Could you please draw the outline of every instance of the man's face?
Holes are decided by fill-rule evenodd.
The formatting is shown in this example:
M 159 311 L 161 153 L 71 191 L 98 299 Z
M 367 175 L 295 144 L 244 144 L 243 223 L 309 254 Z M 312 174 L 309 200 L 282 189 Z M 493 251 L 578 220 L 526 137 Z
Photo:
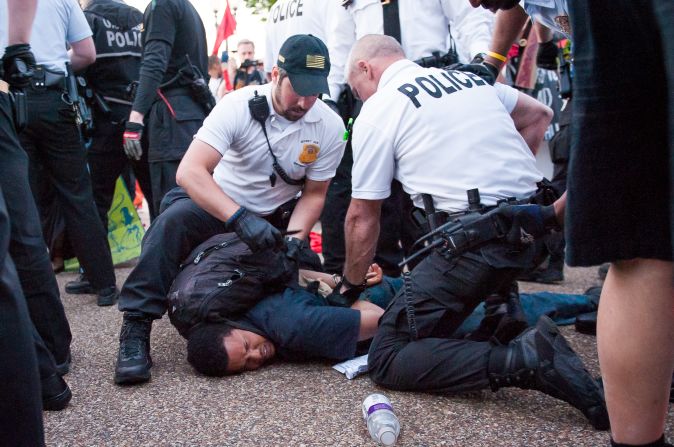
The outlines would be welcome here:
M 239 329 L 233 329 L 223 340 L 223 345 L 228 354 L 229 360 L 227 371 L 233 373 L 254 370 L 259 368 L 265 363 L 273 358 L 275 354 L 275 347 L 269 340 L 253 332 Z
M 374 78 L 372 73 L 372 69 L 371 65 L 364 61 L 358 61 L 355 68 L 349 72 L 347 81 L 355 97 L 365 102 L 370 97 L 377 91 L 378 84 Z
M 298 95 L 293 88 L 291 83 L 289 77 L 285 77 L 282 81 L 279 82 L 278 68 L 272 71 L 272 80 L 275 84 L 273 91 L 273 103 L 275 111 L 280 115 L 290 121 L 296 121 L 302 118 L 311 108 L 316 102 L 318 95 L 304 96 Z
M 481 6 L 484 8 L 495 12 L 500 9 L 506 10 L 515 7 L 519 2 L 519 0 L 468 0 L 474 8 Z
M 255 53 L 253 44 L 242 44 L 237 47 L 237 51 L 239 55 L 240 62 L 242 62 L 248 59 L 249 60 L 254 60 L 255 56 Z

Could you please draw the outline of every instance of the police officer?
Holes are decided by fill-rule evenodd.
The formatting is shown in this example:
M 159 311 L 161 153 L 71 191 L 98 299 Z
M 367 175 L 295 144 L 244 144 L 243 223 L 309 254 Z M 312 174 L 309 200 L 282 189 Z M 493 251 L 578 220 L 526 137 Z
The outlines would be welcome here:
M 353 196 L 346 219 L 347 262 L 340 291 L 348 297 L 361 289 L 375 246 L 381 204 L 390 192 L 391 179 L 397 178 L 420 207 L 422 193 L 431 195 L 435 207 L 449 222 L 463 215 L 457 224 L 490 223 L 469 231 L 462 244 L 457 233 L 453 244 L 436 249 L 415 268 L 380 320 L 380 328 L 369 349 L 369 375 L 378 384 L 392 389 L 453 392 L 514 386 L 541 391 L 568 402 L 582 411 L 595 427 L 606 429 L 609 422 L 600 389 L 547 316 L 506 345 L 449 338 L 468 315 L 490 293 L 513 280 L 522 269 L 528 267 L 542 247 L 539 238 L 558 223 L 553 206 L 527 205 L 495 206 L 502 198 L 519 204 L 535 194 L 542 175 L 536 170 L 533 149 L 540 143 L 551 118 L 551 110 L 534 99 L 500 84 L 493 87 L 472 73 L 421 67 L 405 59 L 401 46 L 389 36 L 367 36 L 358 41 L 350 56 L 348 78 L 353 93 L 365 101 L 354 130 Z M 483 208 L 470 213 L 465 188 L 479 188 Z M 504 238 L 493 231 L 495 223 L 501 221 Z M 452 255 L 451 246 L 464 250 Z
M 311 259 L 306 240 L 322 209 L 327 188 L 343 152 L 343 126 L 339 117 L 316 97 L 326 91 L 330 63 L 327 48 L 321 40 L 311 35 L 296 35 L 289 38 L 280 50 L 271 83 L 260 86 L 251 86 L 226 95 L 204 122 L 179 167 L 177 178 L 180 186 L 165 197 L 163 210 L 146 234 L 139 262 L 129 276 L 123 288 L 119 308 L 125 312 L 115 375 L 116 384 L 146 382 L 150 377 L 149 336 L 153 319 L 160 318 L 167 309 L 167 293 L 180 264 L 194 247 L 216 234 L 234 231 L 253 251 L 283 245 L 281 230 L 293 230 L 293 236 L 285 241 L 288 256 L 312 269 L 321 268 L 315 253 Z
M 194 135 L 201 125 L 209 107 L 208 101 L 213 99 L 208 91 L 207 80 L 203 78 L 207 73 L 208 65 L 205 30 L 200 17 L 189 0 L 153 0 L 147 7 L 144 14 L 142 40 L 143 52 L 139 83 L 124 135 L 124 148 L 129 158 L 140 160 L 144 151 L 141 142 L 143 135 L 147 130 L 148 152 L 154 209 L 159 211 L 159 204 L 166 193 L 176 185 L 175 176 L 177 168 Z M 200 91 L 197 84 L 203 87 Z
M 26 91 L 28 110 L 28 124 L 20 136 L 22 145 L 29 157 L 31 170 L 30 179 L 34 194 L 42 188 L 47 188 L 55 193 L 58 207 L 62 210 L 70 243 L 97 297 L 98 305 L 112 305 L 116 301 L 118 293 L 111 256 L 107 241 L 107 235 L 97 215 L 93 200 L 90 178 L 86 163 L 86 157 L 77 122 L 78 116 L 73 103 L 74 92 L 67 93 L 66 63 L 70 63 L 74 71 L 82 70 L 95 60 L 95 50 L 90 29 L 79 5 L 75 0 L 47 0 L 39 2 L 31 42 L 37 64 L 35 75 Z M 36 173 L 39 165 L 44 168 L 40 176 Z M 70 44 L 70 50 L 66 50 L 66 43 Z M 43 205 L 38 196 L 37 203 Z
M 85 75 L 93 96 L 91 103 L 94 125 L 87 156 L 92 180 L 93 196 L 104 229 L 108 228 L 108 212 L 112 204 L 117 179 L 130 164 L 148 202 L 151 220 L 155 217 L 147 158 L 147 150 L 143 151 L 140 160 L 130 159 L 124 153 L 122 142 L 125 120 L 129 115 L 131 103 L 128 99 L 128 89 L 138 77 L 142 49 L 140 39 L 140 25 L 142 21 L 142 13 L 120 1 L 112 0 L 92 0 L 85 4 L 84 12 L 92 31 L 98 59 L 86 69 Z M 78 280 L 68 282 L 65 287 L 66 292 L 72 294 L 92 293 L 92 287 L 84 274 Z M 126 185 L 131 189 L 135 185 Z
M 329 49 L 334 62 L 329 79 L 330 99 L 345 119 L 357 116 L 359 104 L 354 103 L 345 87 L 344 68 L 349 51 L 356 39 L 368 34 L 385 34 L 393 36 L 400 42 L 409 58 L 427 66 L 445 66 L 460 60 L 465 61 L 477 54 L 487 50 L 490 38 L 493 15 L 484 10 L 472 10 L 467 3 L 450 0 L 396 0 L 389 2 L 378 0 L 350 0 L 339 3 L 333 0 L 330 14 L 334 17 L 329 23 Z M 402 259 L 403 249 L 408 249 L 417 237 L 416 224 L 409 218 L 411 203 L 399 184 L 395 184 L 391 197 L 385 202 L 382 214 L 382 232 L 380 236 L 376 260 L 387 275 L 398 276 L 400 271 L 397 265 Z M 341 271 L 344 259 L 343 221 L 349 201 L 350 191 L 351 149 L 347 146 L 344 159 L 330 188 L 325 210 L 322 217 L 323 243 L 326 271 Z M 450 36 L 449 24 L 453 25 Z
M 300 32 L 313 35 L 327 43 L 327 26 L 331 8 L 326 6 L 325 1 L 319 0 L 279 0 L 270 8 L 266 24 L 266 38 L 265 67 L 269 78 L 271 74 L 272 62 L 276 60 L 280 49 L 285 40 L 291 36 Z
M 0 165 L 0 283 L 0 317 L 3 334 L 0 349 L 3 360 L 0 372 L 2 386 L 3 404 L 0 410 L 0 437 L 6 445 L 44 445 L 40 409 L 57 410 L 64 408 L 70 400 L 71 391 L 60 375 L 66 373 L 69 365 L 70 330 L 60 301 L 58 287 L 48 258 L 35 203 L 29 192 L 28 175 L 28 159 L 20 146 L 14 127 L 13 112 L 8 93 L 10 85 L 15 96 L 20 96 L 29 83 L 35 67 L 35 58 L 28 43 L 36 7 L 36 1 L 17 2 L 12 0 L 0 5 L 2 16 L 12 21 L 0 21 L 0 48 L 5 49 L 0 70 L 0 149 L 3 161 Z M 56 365 L 55 356 L 63 360 L 59 370 Z M 10 254 L 17 259 L 18 275 Z

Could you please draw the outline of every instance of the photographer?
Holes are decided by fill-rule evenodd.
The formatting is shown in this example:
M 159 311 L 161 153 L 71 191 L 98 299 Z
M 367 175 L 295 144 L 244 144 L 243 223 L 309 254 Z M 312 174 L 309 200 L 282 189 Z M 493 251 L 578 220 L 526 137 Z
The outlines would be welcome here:
M 255 47 L 253 42 L 247 39 L 244 39 L 239 42 L 237 46 L 237 54 L 242 62 L 234 77 L 233 84 L 233 89 L 236 90 L 249 85 L 260 85 L 266 82 L 266 79 L 264 73 L 258 69 L 258 62 L 255 58 Z

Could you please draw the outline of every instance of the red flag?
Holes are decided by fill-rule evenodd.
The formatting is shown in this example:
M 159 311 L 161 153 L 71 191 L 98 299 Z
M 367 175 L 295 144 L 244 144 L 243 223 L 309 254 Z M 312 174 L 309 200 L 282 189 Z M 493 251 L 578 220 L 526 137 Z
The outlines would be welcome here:
M 230 10 L 229 1 L 227 0 L 226 8 L 222 19 L 219 25 L 217 30 L 216 39 L 212 54 L 217 56 L 219 48 L 223 41 L 225 40 L 235 32 L 236 28 L 236 22 L 234 17 Z

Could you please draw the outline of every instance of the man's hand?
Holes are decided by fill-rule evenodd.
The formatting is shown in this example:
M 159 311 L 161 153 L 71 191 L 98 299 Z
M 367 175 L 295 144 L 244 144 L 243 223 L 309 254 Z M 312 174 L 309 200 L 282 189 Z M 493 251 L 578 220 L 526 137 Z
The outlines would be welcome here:
M 476 55 L 469 64 L 456 63 L 445 68 L 447 69 L 468 72 L 478 75 L 485 81 L 491 85 L 494 85 L 499 74 L 499 69 L 495 66 L 485 61 L 482 55 Z
M 330 306 L 341 307 L 350 307 L 360 296 L 363 290 L 356 288 L 351 288 L 341 292 L 339 291 L 342 287 L 341 281 L 326 298 Z
M 250 212 L 245 208 L 241 206 L 226 222 L 227 229 L 232 229 L 249 247 L 254 253 L 265 249 L 274 248 L 279 248 L 283 246 L 283 239 L 281 232 L 264 219 Z
M 370 287 L 378 284 L 382 282 L 383 276 L 383 271 L 381 267 L 377 263 L 373 263 L 369 267 L 365 278 L 367 287 Z
M 287 236 L 284 238 L 285 248 L 286 248 L 285 253 L 286 256 L 292 265 L 295 273 L 299 270 L 301 252 L 306 246 L 305 241 L 291 236 Z
M 539 43 L 537 54 L 536 62 L 538 67 L 544 69 L 553 70 L 557 71 L 559 64 L 559 50 L 553 39 L 549 41 L 544 43 Z
M 508 205 L 499 207 L 493 213 L 504 217 L 510 228 L 506 236 L 506 240 L 513 245 L 529 245 L 542 236 L 549 234 L 553 230 L 557 230 L 560 228 L 555 213 L 554 206 L 526 205 Z
M 33 76 L 36 63 L 33 53 L 29 44 L 14 44 L 6 47 L 2 61 L 4 72 L 4 80 L 9 83 L 12 87 L 19 89 L 24 89 L 30 85 L 30 81 Z
M 124 150 L 128 158 L 134 160 L 140 160 L 143 152 L 141 141 L 144 125 L 139 123 L 127 121 L 123 135 L 123 144 Z

